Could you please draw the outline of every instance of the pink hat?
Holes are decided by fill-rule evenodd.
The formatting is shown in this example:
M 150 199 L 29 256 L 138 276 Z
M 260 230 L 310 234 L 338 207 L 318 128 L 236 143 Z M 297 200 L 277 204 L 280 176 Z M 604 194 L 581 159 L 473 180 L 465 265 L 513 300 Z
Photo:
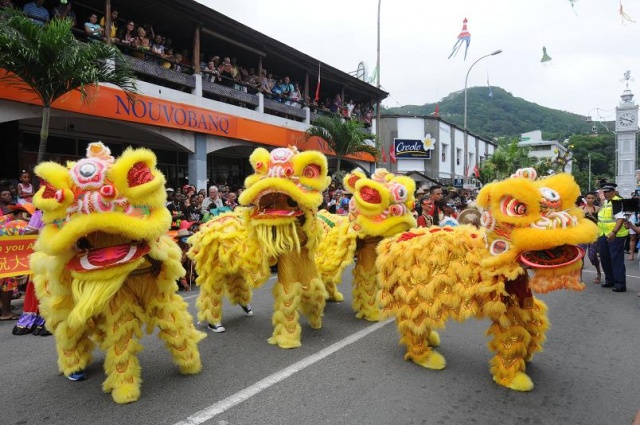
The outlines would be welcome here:
M 193 224 L 194 223 L 184 220 L 180 221 L 179 230 L 188 230 Z

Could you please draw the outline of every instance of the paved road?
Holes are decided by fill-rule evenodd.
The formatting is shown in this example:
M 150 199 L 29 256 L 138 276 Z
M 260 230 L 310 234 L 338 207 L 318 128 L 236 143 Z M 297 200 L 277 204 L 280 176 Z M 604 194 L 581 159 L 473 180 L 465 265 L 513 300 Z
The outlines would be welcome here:
M 225 306 L 225 334 L 211 334 L 200 345 L 205 370 L 198 376 L 184 377 L 178 374 L 162 344 L 153 335 L 143 338 L 144 350 L 139 354 L 143 371 L 142 398 L 135 404 L 117 405 L 101 391 L 103 353 L 97 352 L 86 382 L 70 382 L 57 373 L 53 338 L 28 335 L 17 337 L 10 334 L 13 323 L 0 322 L 0 350 L 2 361 L 0 388 L 0 424 L 156 424 L 201 423 L 224 425 L 289 424 L 630 424 L 640 408 L 640 297 L 640 273 L 637 262 L 628 262 L 628 292 L 619 294 L 590 283 L 581 293 L 561 291 L 541 296 L 548 305 L 551 325 L 544 353 L 538 354 L 527 370 L 537 386 L 530 393 L 517 393 L 494 384 L 488 371 L 489 352 L 484 334 L 489 321 L 451 322 L 443 333 L 440 351 L 448 360 L 444 371 L 429 371 L 405 360 L 393 322 L 372 323 L 356 320 L 350 308 L 350 274 L 345 274 L 345 302 L 327 305 L 323 329 L 315 331 L 303 326 L 303 348 L 284 351 L 265 342 L 271 333 L 271 281 L 255 292 L 254 317 L 246 319 L 238 307 Z M 196 292 L 184 293 L 193 312 Z M 595 275 L 590 268 L 585 269 L 585 281 L 590 282 Z

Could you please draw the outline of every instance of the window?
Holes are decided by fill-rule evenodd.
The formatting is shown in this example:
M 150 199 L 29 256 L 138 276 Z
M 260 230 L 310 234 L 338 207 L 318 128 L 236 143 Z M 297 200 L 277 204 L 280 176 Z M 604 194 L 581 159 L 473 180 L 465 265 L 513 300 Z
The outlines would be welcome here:
M 448 147 L 448 145 L 444 144 L 440 145 L 442 146 L 441 151 L 442 151 L 441 156 L 441 160 L 442 162 L 446 162 L 446 154 Z

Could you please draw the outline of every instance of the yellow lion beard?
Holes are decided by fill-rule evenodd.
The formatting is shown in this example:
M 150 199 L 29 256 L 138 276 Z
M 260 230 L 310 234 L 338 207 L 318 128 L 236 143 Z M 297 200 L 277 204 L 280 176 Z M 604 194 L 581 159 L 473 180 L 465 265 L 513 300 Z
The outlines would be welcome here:
M 301 243 L 296 222 L 293 221 L 289 223 L 272 225 L 266 224 L 262 224 L 254 225 L 254 227 L 259 244 L 263 249 L 266 254 L 272 257 L 277 257 L 283 254 L 294 251 L 299 253 L 301 249 Z
M 130 273 L 138 267 L 138 262 L 134 262 L 121 267 L 92 272 L 78 273 L 73 273 L 73 279 L 71 283 L 71 291 L 75 306 L 68 317 L 68 325 L 73 328 L 84 326 L 89 319 L 104 312 L 108 304 L 115 294 L 120 290 Z

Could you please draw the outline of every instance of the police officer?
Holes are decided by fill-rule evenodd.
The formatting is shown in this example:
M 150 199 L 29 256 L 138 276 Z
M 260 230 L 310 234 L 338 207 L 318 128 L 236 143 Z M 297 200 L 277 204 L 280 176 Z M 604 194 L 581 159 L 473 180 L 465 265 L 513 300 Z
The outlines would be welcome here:
M 629 233 L 628 229 L 623 226 L 625 220 L 621 202 L 615 204 L 611 201 L 623 199 L 616 195 L 615 189 L 617 185 L 613 183 L 604 183 L 601 189 L 603 193 L 605 200 L 598 213 L 598 224 L 599 230 L 598 245 L 598 249 L 605 277 L 605 282 L 600 286 L 605 287 L 611 287 L 614 292 L 626 292 L 626 271 L 624 257 L 624 248 L 625 240 Z

